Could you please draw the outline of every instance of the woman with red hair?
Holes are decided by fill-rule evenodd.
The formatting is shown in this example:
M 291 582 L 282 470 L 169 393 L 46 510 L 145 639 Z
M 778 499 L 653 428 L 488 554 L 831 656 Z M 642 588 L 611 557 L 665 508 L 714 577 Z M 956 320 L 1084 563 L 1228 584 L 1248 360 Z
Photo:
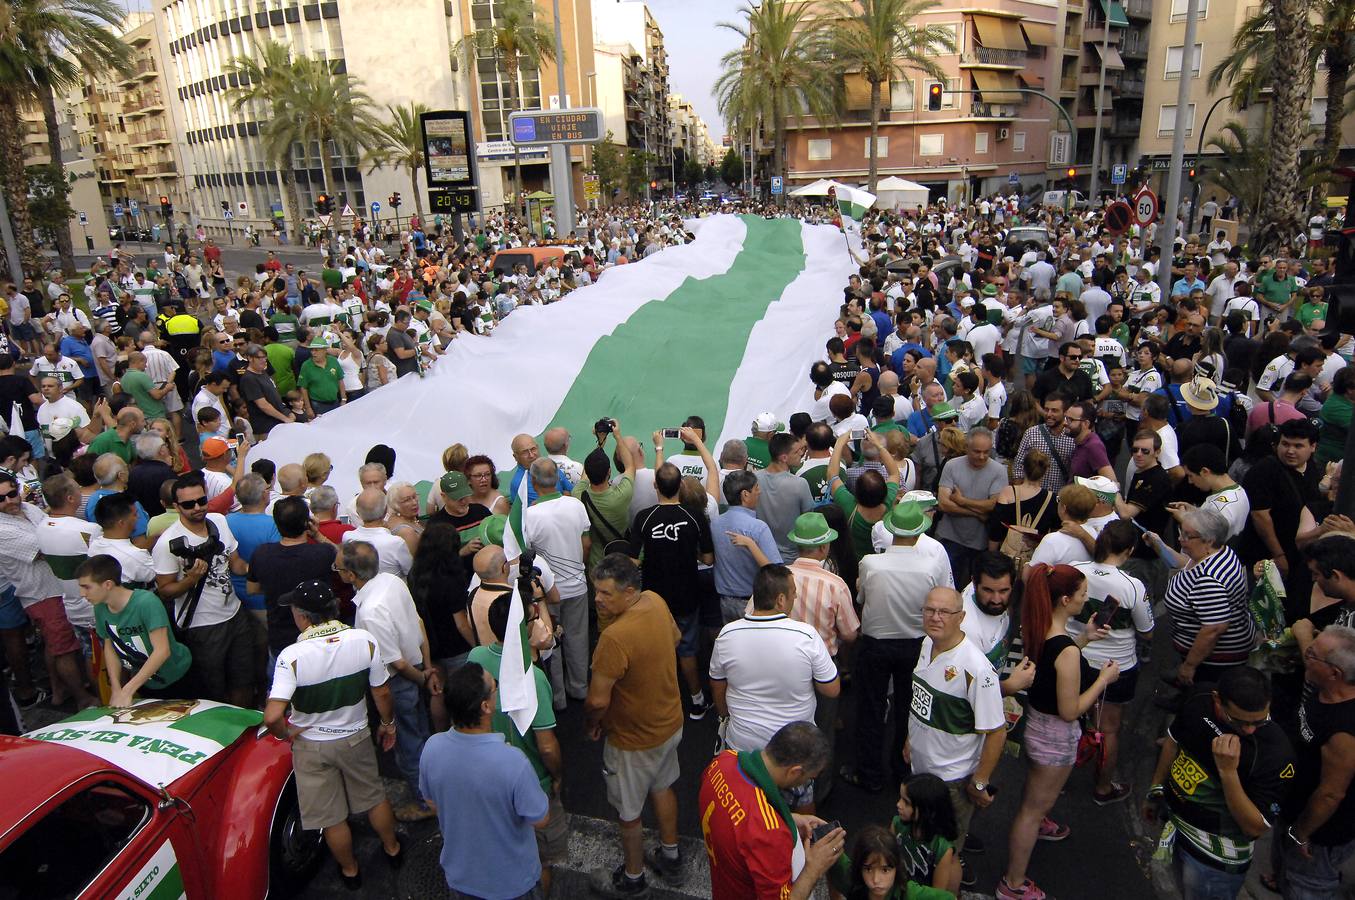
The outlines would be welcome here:
M 1069 830 L 1047 818 L 1075 763 L 1080 735 L 1079 717 L 1093 707 L 1108 686 L 1116 680 L 1120 671 L 1112 659 L 1097 674 L 1082 657 L 1082 647 L 1109 634 L 1109 626 L 1095 628 L 1091 622 L 1073 638 L 1067 632 L 1068 622 L 1080 613 L 1089 596 L 1085 575 L 1069 564 L 1031 566 L 1022 607 L 1021 635 L 1026 656 L 1035 663 L 1036 673 L 1029 695 L 1024 742 L 1028 771 L 1020 808 L 1010 830 L 1008 867 L 996 890 L 997 900 L 1042 900 L 1047 896 L 1025 873 L 1036 840 L 1063 840 Z

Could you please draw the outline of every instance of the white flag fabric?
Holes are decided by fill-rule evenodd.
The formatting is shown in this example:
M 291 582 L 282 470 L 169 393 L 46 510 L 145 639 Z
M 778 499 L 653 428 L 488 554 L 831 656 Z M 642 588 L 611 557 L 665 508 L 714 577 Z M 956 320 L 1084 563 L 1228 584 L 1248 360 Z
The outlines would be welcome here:
M 529 734 L 538 706 L 534 675 L 529 670 L 531 664 L 527 661 L 529 652 L 524 646 L 524 619 L 522 598 L 515 582 L 505 632 L 498 687 L 500 707 L 513 721 L 519 732 L 524 735 Z

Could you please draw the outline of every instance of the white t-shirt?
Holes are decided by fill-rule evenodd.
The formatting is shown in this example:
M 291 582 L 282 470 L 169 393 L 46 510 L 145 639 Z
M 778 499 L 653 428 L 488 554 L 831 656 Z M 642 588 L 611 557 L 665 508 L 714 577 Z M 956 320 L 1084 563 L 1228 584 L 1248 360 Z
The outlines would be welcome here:
M 407 577 L 412 565 L 412 557 L 405 541 L 384 527 L 371 528 L 360 525 L 353 530 L 345 532 L 340 543 L 345 544 L 355 541 L 364 541 L 372 544 L 377 552 L 380 572 L 395 575 L 401 578 Z
M 1286 377 L 1293 372 L 1296 363 L 1286 355 L 1281 355 L 1268 363 L 1257 380 L 1256 386 L 1257 390 L 1264 390 L 1278 393 Z
M 827 421 L 832 417 L 829 407 L 832 396 L 839 394 L 850 396 L 850 390 L 839 382 L 833 380 L 824 390 L 821 396 L 814 402 L 810 412 L 812 420 L 816 422 Z
M 208 571 L 202 578 L 203 589 L 191 623 L 193 628 L 224 623 L 229 620 L 240 610 L 240 603 L 234 592 L 228 562 L 229 556 L 235 553 L 238 545 L 224 516 L 210 512 L 207 518 L 216 528 L 225 550 L 210 561 Z M 170 543 L 181 536 L 190 547 L 206 542 L 208 538 L 191 533 L 181 521 L 176 521 L 163 532 L 152 550 L 152 557 L 156 574 L 180 577 L 189 565 L 170 551 Z M 194 590 L 190 590 L 174 599 L 176 621 L 181 619 Z
M 1110 358 L 1116 360 L 1122 367 L 1128 364 L 1128 355 L 1124 346 L 1117 340 L 1111 337 L 1097 336 L 1095 340 L 1093 355 L 1099 359 Z
M 972 581 L 962 593 L 962 600 L 965 613 L 962 629 L 967 639 L 976 645 L 997 671 L 1004 669 L 1007 652 L 1007 639 L 1010 632 L 1010 608 L 999 615 L 995 616 L 983 610 L 975 601 L 975 587 Z
M 1006 406 L 1008 396 L 1005 386 L 1002 381 L 998 381 L 985 390 L 983 394 L 985 404 L 990 418 L 1000 418 Z
M 1207 293 L 1210 299 L 1210 314 L 1216 317 L 1221 316 L 1228 303 L 1235 296 L 1234 285 L 1234 280 L 1225 273 L 1217 276 L 1211 280 L 1207 289 Z
M 1064 563 L 1071 564 L 1090 561 L 1090 555 L 1081 542 L 1068 535 L 1055 531 L 1048 534 L 1040 541 L 1030 560 L 1030 565 L 1044 563 L 1052 566 Z
M 522 532 L 529 548 L 548 560 L 557 580 L 556 582 L 561 598 L 579 597 L 586 593 L 585 569 L 586 563 L 582 556 L 581 537 L 592 528 L 586 509 L 580 500 L 571 496 L 561 496 L 534 503 L 522 512 Z M 522 554 L 512 528 L 504 531 L 504 548 L 507 559 L 514 559 Z
M 966 338 L 974 348 L 974 358 L 981 363 L 984 355 L 993 353 L 1001 340 L 1001 331 L 997 326 L 991 323 L 985 323 L 973 327 Z
M 695 477 L 704 485 L 708 476 L 708 470 L 700 455 L 693 453 L 682 453 L 667 457 L 665 461 L 675 465 L 683 478 L 690 476 Z
M 95 620 L 92 605 L 82 596 L 73 570 L 89 556 L 89 545 L 92 539 L 103 534 L 100 526 L 73 516 L 52 516 L 42 519 L 36 530 L 39 549 L 63 587 L 63 601 L 68 619 L 77 628 L 93 627 Z
M 196 424 L 199 411 L 205 408 L 214 408 L 221 414 L 218 427 L 215 434 L 223 438 L 229 437 L 232 418 L 228 413 L 222 398 L 213 394 L 205 388 L 201 388 L 194 397 L 191 408 L 192 420 Z
M 908 733 L 913 772 L 933 774 L 944 781 L 955 781 L 969 776 L 977 769 L 984 741 L 983 733 L 1005 728 L 1005 717 L 998 674 L 979 647 L 966 637 L 949 650 L 932 655 L 933 645 L 930 636 L 923 640 L 917 667 L 913 671 Z
M 122 568 L 122 584 L 150 585 L 153 590 L 155 582 L 155 574 L 154 563 L 150 552 L 134 545 L 130 539 L 111 539 L 101 535 L 91 539 L 88 552 L 90 557 L 104 554 L 112 556 L 119 562 Z
M 1128 373 L 1125 384 L 1126 389 L 1133 389 L 1140 393 L 1151 394 L 1162 388 L 1164 384 L 1161 373 L 1155 368 L 1151 367 L 1147 369 L 1136 369 Z M 1136 422 L 1141 420 L 1142 414 L 1142 408 L 1126 402 L 1125 408 L 1126 418 Z
M 711 679 L 726 681 L 729 718 L 726 740 L 731 748 L 745 752 L 763 748 L 778 729 L 793 721 L 813 721 L 816 705 L 815 685 L 833 682 L 838 673 L 824 642 L 813 627 L 782 614 L 754 614 L 724 625 L 712 649 L 709 673 Z
M 71 419 L 77 427 L 85 427 L 91 422 L 83 406 L 77 401 L 68 395 L 64 395 L 54 402 L 45 400 L 36 411 L 37 424 L 45 431 L 55 419 L 63 417 Z
M 961 429 L 967 432 L 975 426 L 985 426 L 990 414 L 986 402 L 981 394 L 977 393 L 962 404 L 959 410 L 959 425 Z
M 1235 296 L 1226 301 L 1223 314 L 1224 317 L 1236 310 L 1242 312 L 1246 320 L 1258 322 L 1261 318 L 1259 306 L 1256 300 L 1250 296 L 1245 297 Z
M 1202 509 L 1212 510 L 1220 514 L 1227 522 L 1229 526 L 1228 540 L 1237 537 L 1243 530 L 1249 518 L 1250 508 L 1248 495 L 1240 486 L 1235 485 L 1209 495 L 1201 505 Z
M 1105 639 L 1087 643 L 1082 652 L 1084 659 L 1096 669 L 1100 669 L 1107 660 L 1114 660 L 1123 672 L 1137 665 L 1136 632 L 1150 632 L 1154 625 L 1153 613 L 1142 582 L 1121 569 L 1094 562 L 1073 564 L 1087 578 L 1088 600 L 1083 613 L 1088 619 L 1101 608 L 1106 599 L 1113 596 L 1118 602 L 1118 609 L 1111 620 L 1111 631 Z M 1077 621 L 1070 618 L 1066 625 L 1068 637 L 1075 637 L 1087 628 L 1086 621 Z

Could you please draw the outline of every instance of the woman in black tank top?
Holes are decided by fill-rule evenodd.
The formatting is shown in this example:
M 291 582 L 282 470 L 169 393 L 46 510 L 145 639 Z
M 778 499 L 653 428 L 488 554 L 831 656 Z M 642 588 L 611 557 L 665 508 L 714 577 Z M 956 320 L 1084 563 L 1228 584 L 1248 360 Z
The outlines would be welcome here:
M 1079 717 L 1090 709 L 1119 674 L 1115 662 L 1110 660 L 1098 675 L 1082 658 L 1080 648 L 1089 641 L 1106 637 L 1109 627 L 1093 630 L 1091 625 L 1074 640 L 1067 635 L 1067 622 L 1079 614 L 1088 596 L 1085 576 L 1072 566 L 1039 564 L 1030 569 L 1022 607 L 1022 640 L 1027 656 L 1035 662 L 1035 679 L 1029 691 L 1030 708 L 1026 715 L 1025 750 L 1028 768 L 1021 804 L 1009 834 L 1009 863 L 996 891 L 997 900 L 1032 900 L 1045 895 L 1025 874 L 1036 839 L 1059 840 L 1067 836 L 1067 829 L 1046 818 L 1072 771 L 1080 735 Z

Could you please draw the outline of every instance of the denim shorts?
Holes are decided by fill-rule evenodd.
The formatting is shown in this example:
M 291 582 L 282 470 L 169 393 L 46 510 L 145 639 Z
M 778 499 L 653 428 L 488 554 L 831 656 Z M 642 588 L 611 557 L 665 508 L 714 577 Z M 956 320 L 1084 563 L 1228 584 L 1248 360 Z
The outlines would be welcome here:
M 8 585 L 0 594 L 0 631 L 25 628 L 29 620 L 15 594 L 14 586 Z
M 676 652 L 678 657 L 687 658 L 697 657 L 700 643 L 700 615 L 699 610 L 693 610 L 685 616 L 675 616 L 674 619 L 681 633 Z
M 1025 717 L 1024 746 L 1027 757 L 1036 764 L 1051 767 L 1071 766 L 1075 763 L 1078 743 L 1081 735 L 1081 727 L 1078 721 L 1068 722 L 1057 716 L 1046 714 L 1032 708 L 1028 710 Z

